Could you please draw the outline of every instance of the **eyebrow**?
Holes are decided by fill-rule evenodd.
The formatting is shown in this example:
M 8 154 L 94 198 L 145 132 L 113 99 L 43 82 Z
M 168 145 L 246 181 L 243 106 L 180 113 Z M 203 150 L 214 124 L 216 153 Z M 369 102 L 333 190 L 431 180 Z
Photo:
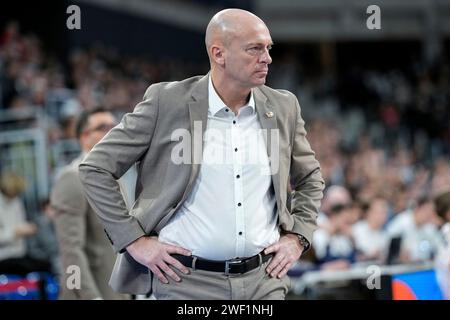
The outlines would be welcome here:
M 248 43 L 247 46 L 254 46 L 252 45 L 260 46 L 264 46 L 264 44 L 259 42 L 251 42 L 253 43 Z M 268 46 L 272 46 L 275 44 L 272 42 L 268 44 Z

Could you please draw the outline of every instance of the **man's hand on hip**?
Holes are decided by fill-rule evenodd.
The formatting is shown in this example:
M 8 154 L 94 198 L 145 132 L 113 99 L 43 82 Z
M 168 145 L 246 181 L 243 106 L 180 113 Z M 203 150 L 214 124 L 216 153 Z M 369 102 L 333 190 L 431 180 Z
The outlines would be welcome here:
M 160 281 L 164 283 L 168 283 L 167 275 L 175 281 L 181 281 L 178 275 L 171 269 L 170 265 L 178 269 L 183 273 L 188 274 L 189 270 L 177 260 L 169 254 L 179 254 L 188 256 L 192 255 L 190 251 L 183 248 L 158 241 L 158 237 L 141 237 L 132 243 L 127 247 L 127 251 L 136 261 L 149 268 Z
M 300 243 L 298 236 L 294 234 L 286 234 L 281 236 L 278 242 L 266 248 L 264 251 L 265 254 L 275 253 L 275 255 L 266 269 L 267 273 L 272 277 L 276 277 L 281 278 L 285 276 L 293 263 L 299 259 L 304 249 L 304 248 Z

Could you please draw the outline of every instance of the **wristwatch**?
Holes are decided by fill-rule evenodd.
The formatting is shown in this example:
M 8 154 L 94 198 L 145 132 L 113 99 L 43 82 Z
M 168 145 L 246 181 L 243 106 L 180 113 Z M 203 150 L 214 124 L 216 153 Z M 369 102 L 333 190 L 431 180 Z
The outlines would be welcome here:
M 309 249 L 310 244 L 308 240 L 302 235 L 299 234 L 298 236 L 300 244 L 303 246 L 305 252 L 306 251 Z

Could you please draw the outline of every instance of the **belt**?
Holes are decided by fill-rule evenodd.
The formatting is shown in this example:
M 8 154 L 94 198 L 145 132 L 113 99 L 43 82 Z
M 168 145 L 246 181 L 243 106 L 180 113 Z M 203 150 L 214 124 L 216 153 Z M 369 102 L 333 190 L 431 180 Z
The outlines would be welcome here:
M 243 274 L 254 269 L 258 267 L 269 260 L 274 254 L 268 254 L 260 253 L 254 256 L 246 258 L 237 258 L 223 261 L 211 260 L 204 259 L 194 256 L 187 256 L 176 254 L 172 255 L 175 259 L 182 263 L 185 266 L 193 269 L 194 270 L 198 269 L 208 271 L 218 272 L 222 272 L 226 275 L 231 274 Z

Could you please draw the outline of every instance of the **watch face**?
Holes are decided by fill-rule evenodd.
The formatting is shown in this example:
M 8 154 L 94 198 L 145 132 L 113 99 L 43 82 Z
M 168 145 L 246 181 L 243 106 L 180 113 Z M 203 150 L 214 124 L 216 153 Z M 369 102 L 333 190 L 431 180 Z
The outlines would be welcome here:
M 306 239 L 306 238 L 300 235 L 299 236 L 300 244 L 305 248 L 307 248 L 309 246 L 309 242 Z

